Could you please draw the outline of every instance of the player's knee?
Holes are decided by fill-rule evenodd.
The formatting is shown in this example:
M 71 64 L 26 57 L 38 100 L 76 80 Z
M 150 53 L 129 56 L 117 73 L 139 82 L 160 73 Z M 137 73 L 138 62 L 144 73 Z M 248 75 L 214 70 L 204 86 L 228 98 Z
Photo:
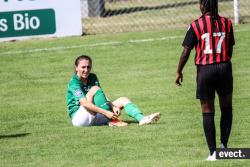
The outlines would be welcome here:
M 216 113 L 212 110 L 206 109 L 208 110 L 202 110 L 202 113 Z
M 200 100 L 201 104 L 201 108 L 203 113 L 214 113 L 214 100 L 213 99 L 211 100 Z
M 208 105 L 203 105 L 201 106 L 202 112 L 203 113 L 214 113 L 214 110 L 212 106 Z
M 92 86 L 86 95 L 86 97 L 88 101 L 92 101 L 95 94 L 99 89 L 102 89 L 98 86 L 93 86 L 93 88 Z
M 119 100 L 123 105 L 125 105 L 129 103 L 131 101 L 126 97 L 120 97 Z
M 100 87 L 95 85 L 96 86 L 90 87 L 92 88 L 88 91 L 92 91 L 95 92 L 100 89 Z
M 90 94 L 91 94 L 93 97 L 95 93 L 100 89 L 102 89 L 98 86 L 93 86 L 93 88 L 92 86 L 88 92 Z

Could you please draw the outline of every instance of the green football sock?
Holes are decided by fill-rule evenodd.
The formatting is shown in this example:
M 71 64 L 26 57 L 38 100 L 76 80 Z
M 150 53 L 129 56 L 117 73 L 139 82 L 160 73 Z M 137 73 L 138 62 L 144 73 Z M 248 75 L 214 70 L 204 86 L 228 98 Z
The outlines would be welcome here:
M 138 122 L 144 117 L 142 113 L 138 107 L 134 104 L 130 102 L 131 103 L 126 104 L 124 107 L 126 113 L 131 117 L 137 120 Z
M 111 109 L 109 105 L 106 97 L 103 91 L 101 90 L 103 89 L 98 89 L 95 94 L 94 97 L 94 104 L 99 107 L 103 109 L 108 110 L 110 111 Z

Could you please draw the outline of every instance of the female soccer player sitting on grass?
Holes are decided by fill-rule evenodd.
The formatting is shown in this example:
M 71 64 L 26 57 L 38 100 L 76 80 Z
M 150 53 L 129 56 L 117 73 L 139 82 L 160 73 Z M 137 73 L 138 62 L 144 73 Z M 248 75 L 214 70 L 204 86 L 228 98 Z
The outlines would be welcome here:
M 95 126 L 99 125 L 120 126 L 127 126 L 127 123 L 120 120 L 119 121 L 119 117 L 123 108 L 128 115 L 138 121 L 140 125 L 144 125 L 157 122 L 160 118 L 160 112 L 156 113 L 146 116 L 144 116 L 138 107 L 134 104 L 126 97 L 121 97 L 112 102 L 108 101 L 100 85 L 96 75 L 94 73 L 90 73 L 92 66 L 92 61 L 90 57 L 86 55 L 82 55 L 77 57 L 75 61 L 75 73 L 72 78 L 69 82 L 67 90 L 66 98 L 67 102 L 67 111 L 72 121 L 73 126 L 89 126 L 93 125 Z

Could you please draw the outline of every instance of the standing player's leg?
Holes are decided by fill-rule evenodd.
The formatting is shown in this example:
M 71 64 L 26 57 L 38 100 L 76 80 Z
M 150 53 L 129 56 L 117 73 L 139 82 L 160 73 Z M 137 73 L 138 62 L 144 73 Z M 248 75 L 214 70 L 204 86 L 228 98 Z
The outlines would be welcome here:
M 210 154 L 209 158 L 210 157 L 215 156 L 216 144 L 216 134 L 214 118 L 215 114 L 214 105 L 214 99 L 210 100 L 200 100 L 201 104 L 202 113 L 203 119 L 203 127 L 207 143 L 209 148 Z
M 223 97 L 219 96 L 220 107 L 221 113 L 220 125 L 221 135 L 221 147 L 223 148 L 227 148 L 227 145 L 231 130 L 232 124 L 232 120 L 233 116 L 232 111 L 232 94 L 230 94 L 228 95 Z
M 218 66 L 218 80 L 219 80 L 218 84 L 217 91 L 219 98 L 221 114 L 220 126 L 221 134 L 221 147 L 227 147 L 228 140 L 230 135 L 232 123 L 233 114 L 232 113 L 232 101 L 233 85 L 232 66 L 231 62 L 226 62 L 228 63 L 223 63 Z
M 200 99 L 203 121 L 203 127 L 207 143 L 210 153 L 207 159 L 208 160 L 212 160 L 210 161 L 216 160 L 215 149 L 216 151 L 216 134 L 214 118 L 215 114 L 214 104 L 216 83 L 217 82 L 216 77 L 217 72 L 216 69 L 217 69 L 215 65 L 211 65 L 207 66 L 197 66 L 197 86 L 196 95 L 198 99 Z

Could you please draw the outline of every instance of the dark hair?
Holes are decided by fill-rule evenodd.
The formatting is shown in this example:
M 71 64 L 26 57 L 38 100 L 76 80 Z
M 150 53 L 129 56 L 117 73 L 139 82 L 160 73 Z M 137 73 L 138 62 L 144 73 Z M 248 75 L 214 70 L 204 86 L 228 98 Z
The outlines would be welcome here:
M 90 63 L 92 67 L 92 60 L 90 56 L 84 55 L 80 55 L 82 56 L 78 56 L 75 60 L 75 66 L 79 66 L 78 65 L 81 60 L 88 60 Z M 75 67 L 74 69 L 75 74 L 76 72 Z
M 215 25 L 214 24 L 217 19 L 219 22 L 218 7 L 218 0 L 200 0 L 200 4 L 202 4 L 204 9 L 203 10 L 203 14 L 210 12 L 211 20 L 212 22 L 211 27 L 213 33 L 215 29 Z M 216 51 L 214 49 L 213 52 L 214 56 L 216 55 Z M 214 38 L 211 39 L 214 40 Z M 220 22 L 219 24 L 221 24 Z M 213 42 L 214 44 L 214 41 Z
M 92 58 L 91 60 L 90 56 L 84 55 L 80 55 L 82 56 L 78 56 L 75 61 L 75 66 L 78 66 L 79 62 L 79 61 L 85 59 L 83 60 L 87 60 L 91 63 L 89 64 L 92 64 Z
M 201 3 L 204 7 L 204 14 L 208 12 L 212 13 L 211 14 L 212 19 L 218 19 L 218 0 L 200 0 L 200 5 Z

